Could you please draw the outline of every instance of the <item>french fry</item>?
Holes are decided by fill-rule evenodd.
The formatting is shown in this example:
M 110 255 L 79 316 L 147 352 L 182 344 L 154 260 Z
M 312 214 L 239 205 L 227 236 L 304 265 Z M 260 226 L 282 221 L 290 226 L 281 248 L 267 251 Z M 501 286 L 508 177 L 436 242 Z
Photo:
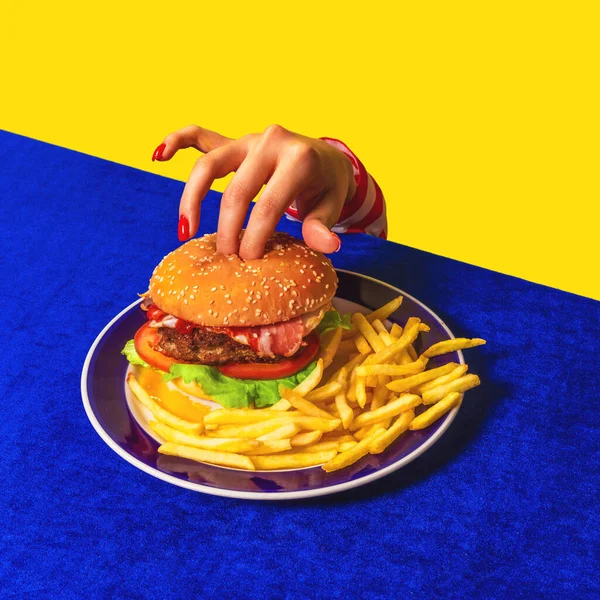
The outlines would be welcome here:
M 430 332 L 430 327 L 426 324 L 422 322 L 419 325 L 419 331 L 422 332 Z
M 292 437 L 290 441 L 292 447 L 301 447 L 316 443 L 320 440 L 323 435 L 323 432 L 319 430 L 312 431 L 308 431 L 299 433 Z
M 323 435 L 320 441 L 334 441 L 340 444 L 350 441 L 354 442 L 356 441 L 353 435 L 349 433 L 332 432 Z
M 403 331 L 403 329 L 399 324 L 395 323 L 394 323 L 390 329 L 390 333 L 393 337 L 398 338 L 402 335 Z
M 280 392 L 283 397 L 289 401 L 292 406 L 305 415 L 327 419 L 333 419 L 332 415 L 318 407 L 310 401 L 302 397 L 292 390 L 287 389 L 282 386 L 280 388 Z M 336 382 L 338 389 L 342 387 L 340 384 Z
M 372 349 L 371 347 L 363 335 L 360 333 L 354 338 L 354 342 L 358 351 L 363 355 L 367 355 L 371 353 Z
M 421 384 L 436 378 L 440 376 L 445 375 L 452 371 L 459 364 L 455 363 L 449 363 L 440 367 L 419 373 L 418 374 L 401 379 L 395 380 L 387 384 L 387 388 L 392 391 L 397 393 L 409 390 Z
M 407 430 L 415 415 L 414 411 L 411 409 L 400 414 L 392 425 L 384 432 L 371 441 L 369 448 L 369 452 L 373 454 L 378 454 L 382 452 L 402 434 Z
M 348 428 L 354 417 L 354 411 L 348 406 L 346 396 L 347 380 L 348 374 L 346 368 L 342 367 L 338 374 L 337 382 L 340 386 L 340 390 L 335 397 L 335 406 L 344 429 Z
M 380 364 L 390 362 L 395 355 L 404 350 L 415 340 L 419 332 L 418 326 L 420 321 L 417 318 L 415 322 L 405 328 L 400 338 L 391 345 L 378 352 L 367 357 L 365 364 Z
M 322 402 L 326 400 L 335 396 L 341 389 L 341 385 L 337 382 L 333 381 L 325 384 L 313 390 L 306 395 L 306 400 L 313 402 Z
M 325 432 L 334 431 L 341 423 L 340 419 L 308 416 L 304 415 L 298 411 L 293 412 L 283 413 L 285 416 L 278 419 L 271 419 L 261 422 L 238 426 L 221 426 L 216 430 L 208 432 L 212 437 L 232 437 L 255 438 L 259 437 L 276 429 L 281 426 L 292 422 L 298 425 L 301 429 L 308 430 L 319 430 Z
M 355 440 L 350 440 L 342 442 L 341 442 L 338 447 L 338 452 L 344 452 L 355 446 L 358 442 Z
M 188 446 L 167 442 L 158 448 L 159 453 L 185 458 L 196 461 L 247 470 L 255 470 L 254 464 L 247 456 L 243 456 L 239 454 L 209 450 L 205 450 Z
M 329 432 L 335 430 L 341 423 L 340 419 L 332 418 L 325 418 L 301 415 L 293 417 L 293 421 L 303 429 L 308 430 L 319 430 L 325 432 Z
M 386 402 L 388 397 L 389 391 L 386 386 L 387 381 L 389 381 L 388 377 L 382 376 L 382 382 L 379 382 L 375 389 L 371 403 L 370 408 L 371 411 L 375 410 L 384 406 Z
M 437 420 L 461 402 L 462 395 L 457 392 L 452 392 L 448 394 L 441 400 L 413 419 L 409 426 L 409 430 L 418 430 L 426 428 Z
M 167 442 L 209 450 L 215 450 L 225 452 L 243 452 L 257 447 L 261 444 L 254 440 L 248 440 L 237 438 L 214 438 L 203 436 L 198 436 L 184 433 L 157 421 L 152 420 L 148 422 L 151 429 Z
M 318 443 L 307 446 L 299 450 L 301 452 L 325 452 L 333 450 L 337 452 L 339 447 L 339 443 L 335 441 L 331 440 L 332 441 L 322 441 Z
M 204 416 L 204 425 L 241 424 L 249 424 L 264 421 L 270 419 L 282 417 L 281 411 L 274 411 L 271 409 L 263 409 L 241 408 L 229 409 L 224 408 L 214 410 Z
M 278 428 L 255 439 L 260 442 L 278 440 L 284 439 L 292 437 L 300 431 L 300 427 L 294 422 L 289 423 L 285 424 Z
M 346 394 L 347 400 L 349 403 L 352 402 L 356 403 L 356 373 L 354 368 L 349 374 L 349 381 Z
M 381 320 L 377 319 L 374 319 L 371 323 L 372 326 L 375 331 L 379 334 L 384 333 L 388 333 L 388 331 L 385 327 Z
M 352 317 L 352 321 L 374 352 L 377 352 L 381 350 L 385 347 L 382 341 L 373 327 L 367 320 L 363 314 L 359 313 L 355 313 Z M 363 352 L 358 348 L 362 353 L 366 354 L 368 353 Z M 361 336 L 357 336 L 358 340 Z
M 346 398 L 346 394 L 343 390 L 335 396 L 335 405 L 337 409 L 342 425 L 344 429 L 348 429 L 354 417 L 354 411 L 348 406 Z
M 370 432 L 373 426 L 371 425 L 365 425 L 365 426 L 354 432 L 354 438 L 358 441 L 362 441 Z
M 374 424 L 388 419 L 408 410 L 413 409 L 417 406 L 422 403 L 422 398 L 414 394 L 403 394 L 399 397 L 392 400 L 384 406 L 375 410 L 366 412 L 355 418 L 349 430 L 356 430 L 368 425 Z
M 365 377 L 365 386 L 368 388 L 375 388 L 377 384 L 378 378 L 377 380 L 377 376 L 371 376 L 371 375 Z
M 481 384 L 478 376 L 473 374 L 468 375 L 465 375 L 449 383 L 437 387 L 423 393 L 423 403 L 429 405 L 440 401 L 452 392 L 463 393 Z
M 356 400 L 359 406 L 362 408 L 366 405 L 367 399 L 365 384 L 365 377 L 359 376 L 357 373 L 355 380 L 355 390 Z
M 329 461 L 338 453 L 334 450 L 325 452 L 298 452 L 293 454 L 281 455 L 256 456 L 251 459 L 254 465 L 257 470 L 290 469 L 307 467 L 320 465 Z
M 417 360 L 418 356 L 411 343 L 405 351 L 400 352 L 398 356 L 400 364 L 406 364 L 409 362 L 413 362 Z M 391 327 L 390 333 L 393 337 L 398 338 L 402 335 L 403 331 L 402 327 L 396 323 Z M 408 326 L 408 320 L 407 323 Z
M 392 360 L 392 364 L 396 363 L 404 365 L 405 364 L 409 364 L 414 362 L 408 354 L 407 350 L 403 350 L 398 353 L 398 355 Z M 379 332 L 379 335 L 386 347 L 391 346 L 398 338 L 392 335 L 386 331 Z
M 151 397 L 143 387 L 139 383 L 131 371 L 127 376 L 126 381 L 133 393 L 137 398 L 152 414 L 156 420 L 172 428 L 188 434 L 198 434 L 202 432 L 204 424 L 191 422 L 180 418 L 163 408 L 155 401 Z
M 377 319 L 383 322 L 401 306 L 403 300 L 403 296 L 398 296 L 398 297 L 387 303 L 378 309 L 366 315 L 366 320 L 370 323 Z
M 332 362 L 340 346 L 343 330 L 342 328 L 336 328 L 334 331 L 328 332 L 324 335 L 321 341 L 321 347 L 319 356 L 323 361 L 323 368 L 326 369 Z
M 468 369 L 468 365 L 464 364 L 456 367 L 449 373 L 422 384 L 414 388 L 414 393 L 421 395 L 425 392 L 441 385 L 448 383 L 457 379 L 466 373 Z
M 287 416 L 291 413 L 281 413 L 282 418 L 272 419 L 268 419 L 257 423 L 253 423 L 246 425 L 222 425 L 213 430 L 207 430 L 207 435 L 211 437 L 219 437 L 224 438 L 236 437 L 250 439 L 255 439 L 273 431 L 293 421 Z
M 268 408 L 271 410 L 282 411 L 286 411 L 293 407 L 291 405 L 285 398 L 282 398 L 276 403 Z
M 412 361 L 416 361 L 418 359 L 418 355 L 412 344 L 409 344 L 409 345 L 406 350 L 407 353 L 409 357 Z
M 331 376 L 328 383 L 337 380 L 339 374 L 342 368 L 346 369 L 348 374 L 351 374 L 357 365 L 361 364 L 365 357 L 359 353 L 354 356 L 350 358 L 348 362 Z
M 291 449 L 290 439 L 280 439 L 276 440 L 267 440 L 257 447 L 244 452 L 242 453 L 247 456 L 264 455 L 287 451 Z
M 395 377 L 417 374 L 421 372 L 425 369 L 428 359 L 422 356 L 423 360 L 420 359 L 407 365 L 386 364 L 368 365 L 360 365 L 355 368 L 357 376 L 385 375 Z
M 459 350 L 466 349 L 486 344 L 485 340 L 478 338 L 469 339 L 467 338 L 454 338 L 456 339 L 447 340 L 434 344 L 424 352 L 424 355 L 430 358 Z
M 332 472 L 346 467 L 356 462 L 361 458 L 368 454 L 370 443 L 383 431 L 383 428 L 377 428 L 355 445 L 345 451 L 331 457 L 322 467 L 327 472 Z
M 294 388 L 294 392 L 303 397 L 315 388 L 320 383 L 323 373 L 324 368 L 322 359 L 319 359 L 315 368 L 299 385 Z

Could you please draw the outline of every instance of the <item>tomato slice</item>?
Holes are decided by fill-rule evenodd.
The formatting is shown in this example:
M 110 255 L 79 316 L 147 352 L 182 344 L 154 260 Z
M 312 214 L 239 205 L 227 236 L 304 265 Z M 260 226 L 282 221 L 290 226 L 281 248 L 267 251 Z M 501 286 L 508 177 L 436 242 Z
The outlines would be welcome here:
M 216 367 L 222 374 L 231 377 L 242 379 L 258 379 L 260 380 L 284 378 L 295 374 L 305 368 L 314 358 L 319 350 L 319 341 L 317 336 L 313 332 L 305 338 L 306 345 L 297 353 L 293 357 L 285 358 L 276 363 L 234 363 Z
M 134 337 L 134 345 L 140 357 L 151 366 L 162 371 L 168 372 L 172 364 L 176 364 L 176 361 L 154 349 L 159 340 L 159 335 L 156 328 L 151 328 L 147 322 L 137 331 Z

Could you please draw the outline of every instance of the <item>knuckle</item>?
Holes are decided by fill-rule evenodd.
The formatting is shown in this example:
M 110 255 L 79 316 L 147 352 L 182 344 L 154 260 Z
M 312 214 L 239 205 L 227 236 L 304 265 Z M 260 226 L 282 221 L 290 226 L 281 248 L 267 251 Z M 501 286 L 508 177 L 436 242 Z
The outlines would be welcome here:
M 238 204 L 250 193 L 246 185 L 243 181 L 236 181 L 234 178 L 230 183 L 224 193 L 222 199 L 222 204 L 228 207 Z
M 275 198 L 271 195 L 263 194 L 255 206 L 253 210 L 258 218 L 262 220 L 272 220 L 279 217 L 279 204 Z
M 163 141 L 168 145 L 178 145 L 180 138 L 180 132 L 176 131 L 178 132 L 173 132 L 168 134 L 164 139 Z
M 266 128 L 263 134 L 266 138 L 280 139 L 288 133 L 286 129 L 280 125 L 276 124 L 272 124 Z
M 291 144 L 290 144 L 287 150 L 288 155 L 297 163 L 310 169 L 318 164 L 319 160 L 318 150 L 308 143 L 303 141 L 297 141 Z
M 215 157 L 208 153 L 201 156 L 196 159 L 194 168 L 211 172 L 215 168 L 216 164 Z

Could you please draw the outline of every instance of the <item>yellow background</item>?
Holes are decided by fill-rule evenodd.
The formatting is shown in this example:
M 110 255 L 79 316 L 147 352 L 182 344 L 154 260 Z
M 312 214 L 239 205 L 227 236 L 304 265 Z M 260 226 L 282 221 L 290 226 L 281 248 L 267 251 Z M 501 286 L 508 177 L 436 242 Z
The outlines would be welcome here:
M 389 207 L 391 240 L 600 299 L 600 279 L 597 269 L 599 229 L 598 12 L 596 2 L 443 2 L 167 2 L 133 2 L 108 0 L 100 3 L 0 2 L 0 128 L 183 180 L 195 159 L 189 150 L 171 164 L 150 163 L 151 152 L 167 132 L 195 122 L 235 137 L 277 123 L 309 135 L 340 137 L 354 149 L 381 185 Z

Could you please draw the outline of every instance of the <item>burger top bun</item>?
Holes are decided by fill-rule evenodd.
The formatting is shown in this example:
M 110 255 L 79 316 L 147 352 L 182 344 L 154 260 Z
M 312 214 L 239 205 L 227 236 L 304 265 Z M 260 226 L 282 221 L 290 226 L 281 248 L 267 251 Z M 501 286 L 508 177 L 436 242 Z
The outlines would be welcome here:
M 302 241 L 277 231 L 268 241 L 263 259 L 243 260 L 238 255 L 222 255 L 216 253 L 216 233 L 191 240 L 166 256 L 154 270 L 149 286 L 150 296 L 158 308 L 178 318 L 203 326 L 247 327 L 279 323 L 316 310 L 330 302 L 337 289 L 338 278 L 328 258 L 306 246 Z

